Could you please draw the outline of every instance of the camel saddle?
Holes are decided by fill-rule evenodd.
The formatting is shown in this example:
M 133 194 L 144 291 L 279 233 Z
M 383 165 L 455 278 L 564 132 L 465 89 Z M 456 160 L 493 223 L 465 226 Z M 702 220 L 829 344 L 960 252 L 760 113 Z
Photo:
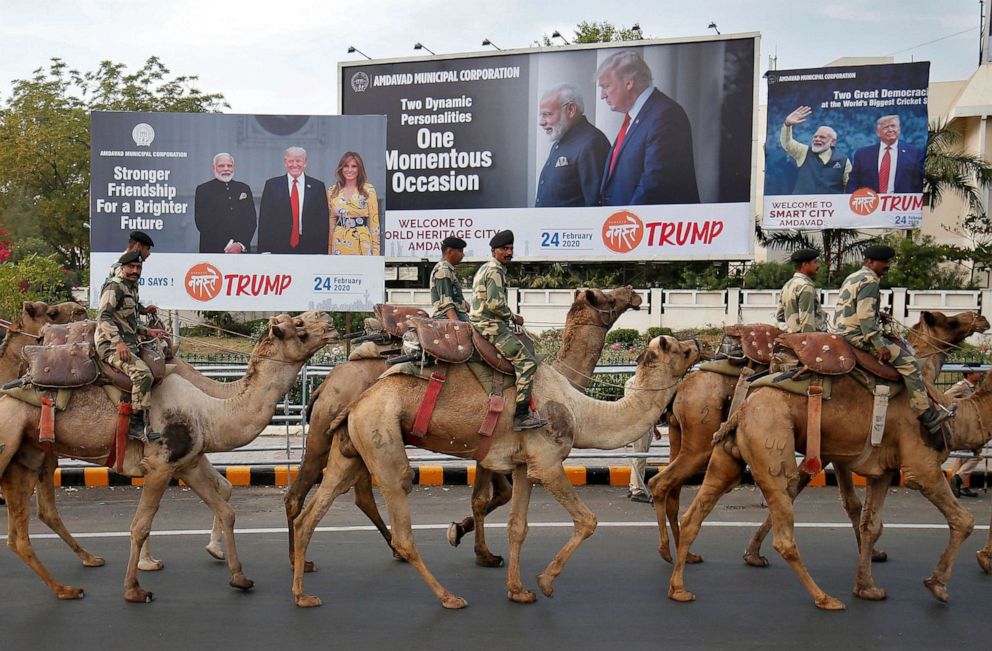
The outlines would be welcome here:
M 44 345 L 86 344 L 93 346 L 97 321 L 91 320 L 84 320 L 63 324 L 47 324 L 40 330 L 41 342 Z
M 165 354 L 160 343 L 160 341 L 142 342 L 139 346 L 139 357 L 149 368 L 153 377 L 153 386 L 157 385 L 165 377 L 167 372 Z M 132 382 L 129 376 L 101 359 L 98 363 L 101 376 L 123 392 L 130 393 L 132 389 Z
M 726 337 L 739 339 L 744 356 L 756 363 L 767 366 L 771 363 L 774 341 L 783 332 L 774 325 L 759 324 L 738 324 L 724 327 L 724 333 Z
M 789 333 L 781 335 L 775 343 L 793 351 L 801 363 L 815 373 L 823 375 L 842 375 L 850 372 L 856 366 L 880 378 L 890 381 L 901 381 L 902 376 L 895 368 L 888 364 L 884 364 L 870 353 L 854 347 L 842 335 L 823 332 Z
M 452 363 L 460 363 L 467 362 L 475 352 L 480 359 L 499 372 L 512 376 L 515 372 L 511 363 L 487 340 L 478 333 L 475 328 L 466 322 L 443 319 L 434 319 L 412 318 L 410 320 L 420 339 L 421 346 L 425 353 L 442 361 Z M 533 355 L 535 344 L 528 336 L 519 337 L 525 346 Z
M 387 333 L 396 338 L 402 338 L 403 334 L 413 326 L 409 321 L 411 317 L 429 318 L 429 314 L 420 308 L 393 305 L 384 303 L 374 305 L 374 313 L 379 322 Z
M 77 342 L 54 345 L 41 345 L 25 346 L 22 350 L 22 355 L 27 365 L 27 376 L 31 384 L 39 387 L 52 388 L 67 388 L 78 387 L 93 383 L 100 376 L 92 352 L 92 342 Z

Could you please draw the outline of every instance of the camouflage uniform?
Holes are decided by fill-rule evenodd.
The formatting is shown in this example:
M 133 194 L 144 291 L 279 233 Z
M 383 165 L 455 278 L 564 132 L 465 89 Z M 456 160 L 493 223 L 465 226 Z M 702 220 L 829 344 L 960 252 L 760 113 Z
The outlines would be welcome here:
M 775 319 L 786 324 L 786 332 L 793 333 L 822 331 L 827 331 L 826 318 L 818 299 L 816 290 L 812 279 L 800 272 L 796 272 L 782 288 L 779 308 Z
M 842 284 L 835 312 L 835 328 L 851 345 L 874 354 L 884 348 L 889 350 L 891 356 L 890 363 L 902 376 L 909 394 L 910 406 L 915 410 L 922 413 L 930 407 L 921 374 L 923 365 L 912 355 L 893 343 L 887 342 L 882 336 L 878 315 L 880 299 L 879 276 L 870 269 L 864 267 L 846 278 Z
M 141 307 L 138 297 L 137 285 L 121 277 L 115 277 L 104 284 L 100 300 L 97 328 L 95 334 L 95 343 L 98 355 L 109 364 L 127 374 L 132 379 L 132 405 L 135 410 L 144 410 L 150 407 L 150 392 L 153 381 L 152 373 L 148 367 L 139 357 L 137 335 L 147 333 L 147 329 L 138 323 L 138 314 Z M 122 341 L 127 345 L 131 352 L 131 360 L 126 362 L 121 361 L 116 351 L 116 344 Z
M 525 405 L 529 402 L 532 389 L 532 382 L 537 369 L 537 360 L 509 328 L 508 322 L 513 316 L 507 304 L 506 285 L 506 268 L 496 258 L 492 258 L 479 269 L 474 278 L 470 320 L 474 328 L 486 339 L 496 347 L 499 352 L 511 362 L 516 372 L 516 406 Z
M 430 281 L 431 298 L 433 305 L 433 311 L 432 318 L 439 319 L 448 319 L 447 312 L 450 308 L 455 310 L 458 320 L 468 322 L 469 318 L 466 308 L 461 286 L 456 276 L 454 266 L 445 260 L 441 260 L 435 266 L 431 274 Z

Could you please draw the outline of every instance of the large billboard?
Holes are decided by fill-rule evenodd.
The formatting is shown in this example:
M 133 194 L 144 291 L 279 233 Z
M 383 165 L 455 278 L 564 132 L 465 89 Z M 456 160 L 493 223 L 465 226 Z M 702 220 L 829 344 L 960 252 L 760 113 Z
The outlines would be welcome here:
M 765 149 L 765 182 L 762 226 L 768 229 L 820 230 L 830 228 L 918 228 L 922 222 L 924 161 L 928 130 L 927 102 L 929 62 L 772 71 L 768 73 L 768 119 Z
M 341 112 L 346 115 L 386 114 L 388 179 L 384 253 L 388 258 L 436 258 L 442 238 L 452 234 L 467 240 L 466 256 L 477 259 L 489 256 L 488 241 L 495 232 L 509 228 L 515 232 L 515 257 L 528 260 L 670 260 L 750 258 L 753 251 L 753 143 L 758 45 L 757 34 L 678 41 L 646 41 L 340 64 Z
M 326 116 L 95 112 L 91 115 L 91 302 L 95 307 L 108 270 L 126 247 L 131 231 L 142 230 L 155 241 L 151 257 L 145 262 L 140 290 L 143 303 L 176 309 L 262 311 L 301 310 L 370 311 L 373 304 L 382 300 L 384 287 L 383 216 L 386 203 L 385 120 L 382 116 Z

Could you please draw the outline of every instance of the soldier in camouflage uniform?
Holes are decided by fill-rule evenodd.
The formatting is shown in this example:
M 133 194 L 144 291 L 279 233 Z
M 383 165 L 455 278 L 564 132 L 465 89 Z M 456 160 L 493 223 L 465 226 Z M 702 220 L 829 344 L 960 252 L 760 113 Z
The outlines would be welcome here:
M 506 359 L 512 363 L 516 373 L 516 407 L 513 425 L 515 431 L 543 427 L 548 421 L 529 409 L 533 378 L 537 369 L 537 360 L 516 335 L 509 328 L 509 320 L 518 325 L 523 325 L 523 318 L 512 313 L 507 305 L 506 282 L 506 266 L 513 258 L 513 232 L 507 230 L 497 233 L 491 240 L 492 258 L 478 270 L 474 278 L 470 321 L 479 334 L 492 343 Z
M 889 269 L 896 252 L 890 246 L 876 245 L 866 248 L 864 266 L 846 278 L 842 284 L 836 307 L 834 328 L 852 345 L 860 349 L 877 354 L 880 361 L 890 363 L 902 376 L 909 395 L 910 406 L 915 411 L 920 422 L 932 433 L 938 433 L 942 422 L 952 416 L 953 412 L 940 412 L 930 406 L 921 373 L 924 365 L 912 355 L 893 343 L 887 341 L 883 338 L 879 319 L 880 279 Z
M 785 323 L 785 330 L 790 333 L 810 332 L 827 330 L 826 318 L 818 299 L 816 289 L 813 281 L 819 268 L 819 252 L 814 249 L 800 249 L 792 253 L 790 259 L 794 266 L 796 272 L 782 288 L 776 320 Z
M 444 239 L 441 246 L 442 252 L 442 260 L 435 265 L 430 278 L 430 287 L 433 310 L 432 319 L 448 319 L 468 322 L 469 318 L 461 286 L 455 272 L 455 267 L 463 260 L 466 242 L 459 238 L 451 236 Z
M 140 252 L 130 251 L 119 257 L 120 271 L 117 276 L 105 283 L 100 299 L 98 321 L 95 333 L 95 344 L 98 356 L 112 366 L 126 373 L 132 380 L 132 412 L 128 435 L 132 439 L 147 440 L 145 417 L 150 405 L 150 392 L 153 380 L 150 368 L 139 358 L 138 335 L 158 337 L 167 334 L 162 330 L 146 328 L 138 322 L 138 314 L 141 307 L 138 295 L 138 281 L 141 275 L 142 261 Z
M 128 253 L 132 251 L 136 251 L 140 254 L 142 262 L 148 259 L 151 254 L 151 249 L 154 245 L 153 240 L 145 232 L 136 230 L 130 233 L 127 247 L 123 254 Z M 111 265 L 109 273 L 101 290 L 101 296 L 107 283 L 119 275 L 121 267 L 119 259 Z M 148 314 L 153 315 L 157 313 L 157 307 L 153 305 L 142 306 L 139 314 Z

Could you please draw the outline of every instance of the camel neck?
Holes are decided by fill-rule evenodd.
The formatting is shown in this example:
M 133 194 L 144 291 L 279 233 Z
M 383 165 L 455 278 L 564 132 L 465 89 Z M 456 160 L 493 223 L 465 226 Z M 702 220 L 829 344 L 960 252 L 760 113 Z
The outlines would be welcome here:
M 591 382 L 591 376 L 602 352 L 605 342 L 607 329 L 601 326 L 593 324 L 569 324 L 565 329 L 562 340 L 563 344 L 557 360 L 552 367 L 557 370 L 577 389 L 584 391 Z
M 956 418 L 952 421 L 952 450 L 972 450 L 979 449 L 987 443 L 992 435 L 992 430 L 989 429 L 992 424 L 992 392 L 984 392 L 980 389 L 977 394 L 959 401 L 959 405 L 967 405 L 963 409 L 959 407 L 959 412 Z

